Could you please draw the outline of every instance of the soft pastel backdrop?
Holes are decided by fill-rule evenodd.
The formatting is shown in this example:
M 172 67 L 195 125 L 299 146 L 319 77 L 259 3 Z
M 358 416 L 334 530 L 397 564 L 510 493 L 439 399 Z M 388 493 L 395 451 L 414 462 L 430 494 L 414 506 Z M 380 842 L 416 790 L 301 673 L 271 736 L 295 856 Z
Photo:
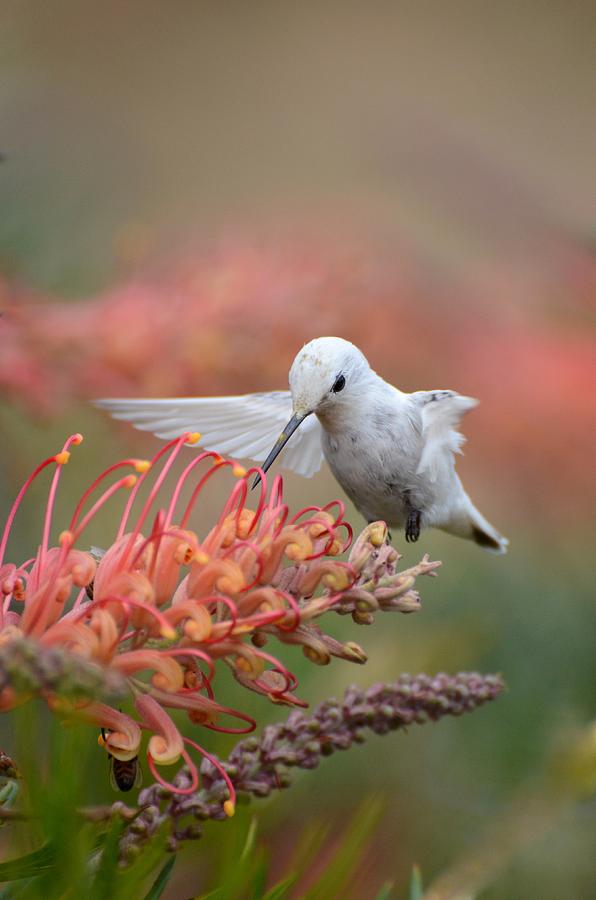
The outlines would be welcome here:
M 65 473 L 62 509 L 86 484 L 88 475 L 124 454 L 150 455 L 157 441 L 110 422 L 87 403 L 90 396 L 225 393 L 285 387 L 288 364 L 305 339 L 334 333 L 358 342 L 378 372 L 405 389 L 449 387 L 477 396 L 483 403 L 464 423 L 469 442 L 458 465 L 480 507 L 512 541 L 510 555 L 496 559 L 467 544 L 430 532 L 404 553 L 413 562 L 421 549 L 445 561 L 439 580 L 422 584 L 424 610 L 365 629 L 340 621 L 336 632 L 363 643 L 371 656 L 367 666 L 312 669 L 288 648 L 287 659 L 301 674 L 303 696 L 314 703 L 354 681 L 364 686 L 406 670 L 495 670 L 504 673 L 510 692 L 497 703 L 471 717 L 375 741 L 298 778 L 293 790 L 260 806 L 261 830 L 280 871 L 306 820 L 322 818 L 338 827 L 362 798 L 378 790 L 388 805 L 353 896 L 362 898 L 388 878 L 403 892 L 413 863 L 420 863 L 426 884 L 455 862 L 526 790 L 542 795 L 548 810 L 548 761 L 596 717 L 593 574 L 596 412 L 596 277 L 594 187 L 594 9 L 582 2 L 474 4 L 262 4 L 58 3 L 7 2 L 0 34 L 0 109 L 3 122 L 0 173 L 0 504 L 3 512 L 30 468 L 74 429 L 87 436 Z M 592 897 L 596 807 L 582 800 L 553 813 L 551 830 L 512 849 L 486 897 Z M 168 896 L 196 894 L 209 884 L 221 831 L 232 823 L 208 827 L 207 838 L 184 853 Z M 293 504 L 322 503 L 341 493 L 325 470 L 309 482 L 286 477 L 287 494 Z M 16 524 L 22 554 L 38 539 L 35 493 Z M 255 698 L 250 709 L 265 721 L 284 715 Z M 207 528 L 222 498 L 212 495 L 202 508 Z M 99 776 L 98 798 L 111 796 Z

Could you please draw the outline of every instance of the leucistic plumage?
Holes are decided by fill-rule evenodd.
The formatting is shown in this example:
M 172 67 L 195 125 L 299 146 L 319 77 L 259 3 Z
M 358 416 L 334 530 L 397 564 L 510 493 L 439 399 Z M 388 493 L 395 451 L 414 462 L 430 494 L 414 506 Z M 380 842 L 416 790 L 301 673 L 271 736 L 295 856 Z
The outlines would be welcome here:
M 325 458 L 339 483 L 367 521 L 382 519 L 392 527 L 405 528 L 406 540 L 417 540 L 422 528 L 433 527 L 472 540 L 491 552 L 505 553 L 508 542 L 476 509 L 455 471 L 455 456 L 465 439 L 457 430 L 462 415 L 477 405 L 477 401 L 449 390 L 402 392 L 375 374 L 362 352 L 350 342 L 336 337 L 321 337 L 307 343 L 295 357 L 289 373 L 290 390 L 216 398 L 138 399 L 104 399 L 95 402 L 114 416 L 163 438 L 171 438 L 185 431 L 201 431 L 201 446 L 228 455 L 258 461 L 266 472 L 281 451 L 284 466 L 305 477 L 313 476 Z

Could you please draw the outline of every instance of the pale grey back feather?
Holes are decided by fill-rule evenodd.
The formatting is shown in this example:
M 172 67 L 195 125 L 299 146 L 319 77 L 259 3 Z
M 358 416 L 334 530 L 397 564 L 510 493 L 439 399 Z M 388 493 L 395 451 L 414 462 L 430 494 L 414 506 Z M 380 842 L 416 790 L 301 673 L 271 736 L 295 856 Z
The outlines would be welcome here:
M 104 399 L 93 401 L 96 406 L 109 412 L 114 418 L 127 421 L 140 430 L 148 431 L 163 439 L 172 439 L 187 431 L 198 431 L 202 434 L 199 446 L 231 457 L 261 462 L 265 460 L 274 443 L 292 415 L 292 399 L 289 391 L 277 391 L 224 397 L 153 399 Z M 280 457 L 281 465 L 304 477 L 310 477 L 321 468 L 323 457 L 321 442 L 321 426 L 315 415 L 308 417 L 294 434 Z

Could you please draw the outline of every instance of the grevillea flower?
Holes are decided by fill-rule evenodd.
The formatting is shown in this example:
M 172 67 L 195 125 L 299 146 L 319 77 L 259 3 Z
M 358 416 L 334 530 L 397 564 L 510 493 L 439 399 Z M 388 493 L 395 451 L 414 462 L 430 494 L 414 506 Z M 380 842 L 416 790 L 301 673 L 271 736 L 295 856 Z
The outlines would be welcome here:
M 192 724 L 237 734 L 252 732 L 256 723 L 250 716 L 217 703 L 213 684 L 218 662 L 227 665 L 241 684 L 279 704 L 307 705 L 296 697 L 297 677 L 264 648 L 271 639 L 301 645 L 307 658 L 324 665 L 334 656 L 362 664 L 366 653 L 355 642 L 341 643 L 325 634 L 314 621 L 327 611 L 350 613 L 357 623 L 368 624 L 377 610 L 415 611 L 420 600 L 412 588 L 417 574 L 432 574 L 437 564 L 426 559 L 410 570 L 397 572 L 398 553 L 387 544 L 384 523 L 370 524 L 355 543 L 347 563 L 337 559 L 351 544 L 352 534 L 340 502 L 304 509 L 292 516 L 283 501 L 281 477 L 275 478 L 268 493 L 263 473 L 257 467 L 248 470 L 211 452 L 198 453 L 184 468 L 162 507 L 157 498 L 184 444 L 194 444 L 200 436 L 188 433 L 164 446 L 151 461 L 128 459 L 106 468 L 83 493 L 67 526 L 52 545 L 53 508 L 62 470 L 81 435 L 70 436 L 60 452 L 43 461 L 23 485 L 9 514 L 0 543 L 0 710 L 9 710 L 38 693 L 58 715 L 81 719 L 102 729 L 101 745 L 114 757 L 125 762 L 139 755 L 143 730 L 149 732 L 146 760 L 159 784 L 184 795 L 196 791 L 200 779 L 189 748 L 219 766 L 200 744 L 180 732 L 167 710 L 184 710 Z M 47 468 L 53 469 L 39 547 L 35 556 L 21 564 L 3 562 L 13 521 L 29 485 Z M 134 715 L 101 702 L 101 693 L 62 690 L 59 670 L 63 653 L 107 672 L 132 695 Z M 236 478 L 222 512 L 212 529 L 201 536 L 188 526 L 206 482 L 225 470 Z M 129 492 L 115 537 L 105 551 L 83 550 L 85 529 L 101 507 L 124 489 Z M 29 668 L 25 689 L 22 678 L 11 678 L 11 660 L 30 656 L 34 645 L 45 664 Z M 184 785 L 165 781 L 156 767 L 172 765 L 183 759 L 190 774 Z M 257 472 L 262 480 L 253 509 L 247 505 L 250 479 Z M 234 809 L 234 788 L 224 769 L 218 767 L 230 794 L 223 807 L 230 816 Z M 184 505 L 181 496 L 186 488 L 191 494 Z

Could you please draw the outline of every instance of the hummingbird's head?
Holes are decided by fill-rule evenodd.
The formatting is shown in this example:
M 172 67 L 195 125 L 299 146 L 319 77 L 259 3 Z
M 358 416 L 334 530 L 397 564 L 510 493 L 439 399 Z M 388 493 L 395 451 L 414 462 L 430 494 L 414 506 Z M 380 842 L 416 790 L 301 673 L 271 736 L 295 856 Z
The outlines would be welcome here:
M 295 358 L 289 373 L 289 382 L 293 404 L 293 415 L 278 438 L 262 467 L 263 471 L 267 471 L 294 432 L 308 415 L 315 413 L 323 418 L 328 417 L 335 408 L 348 406 L 358 398 L 358 394 L 364 392 L 371 372 L 368 362 L 360 350 L 348 341 L 335 337 L 323 337 L 312 340 L 301 349 Z M 257 477 L 255 486 L 261 478 Z
M 308 342 L 296 356 L 289 372 L 289 383 L 292 396 L 294 415 L 303 418 L 312 413 L 326 413 L 338 403 L 349 402 L 370 372 L 370 367 L 365 357 L 357 347 L 348 341 L 337 337 L 321 337 Z

